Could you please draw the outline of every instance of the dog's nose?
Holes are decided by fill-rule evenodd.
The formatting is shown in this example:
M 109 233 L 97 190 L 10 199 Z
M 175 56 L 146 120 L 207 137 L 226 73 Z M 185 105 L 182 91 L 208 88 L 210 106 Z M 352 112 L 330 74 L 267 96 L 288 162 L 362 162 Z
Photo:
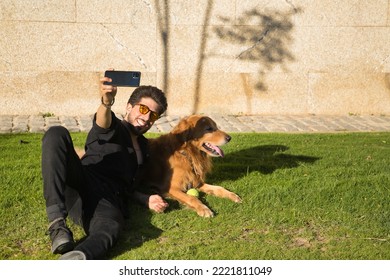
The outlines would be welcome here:
M 231 140 L 231 136 L 230 135 L 226 135 L 225 139 L 227 143 L 228 142 Z

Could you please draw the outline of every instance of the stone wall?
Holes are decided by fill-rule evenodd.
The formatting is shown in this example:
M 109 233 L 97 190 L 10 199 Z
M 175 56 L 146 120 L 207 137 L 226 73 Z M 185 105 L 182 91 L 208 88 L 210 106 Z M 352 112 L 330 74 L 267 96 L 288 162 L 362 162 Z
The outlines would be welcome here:
M 93 114 L 99 103 L 98 81 L 104 70 L 111 67 L 120 70 L 136 70 L 142 72 L 141 84 L 153 84 L 166 91 L 169 103 L 169 114 L 184 115 L 195 112 L 229 114 L 390 114 L 390 0 L 197 0 L 6 0 L 1 0 L 0 6 L 0 81 L 2 85 L 0 115 L 52 113 L 58 115 Z M 126 101 L 133 88 L 120 88 L 114 110 L 119 113 L 124 111 Z

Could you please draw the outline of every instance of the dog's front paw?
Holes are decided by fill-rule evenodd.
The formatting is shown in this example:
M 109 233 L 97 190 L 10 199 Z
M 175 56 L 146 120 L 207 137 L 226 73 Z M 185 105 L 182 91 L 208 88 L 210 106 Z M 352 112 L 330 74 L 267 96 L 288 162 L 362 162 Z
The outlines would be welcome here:
M 242 200 L 239 196 L 234 193 L 231 192 L 229 195 L 229 199 L 236 203 L 241 203 L 242 201 Z
M 214 216 L 214 214 L 207 206 L 203 205 L 202 206 L 202 207 L 197 209 L 196 211 L 198 215 L 202 217 L 209 218 Z

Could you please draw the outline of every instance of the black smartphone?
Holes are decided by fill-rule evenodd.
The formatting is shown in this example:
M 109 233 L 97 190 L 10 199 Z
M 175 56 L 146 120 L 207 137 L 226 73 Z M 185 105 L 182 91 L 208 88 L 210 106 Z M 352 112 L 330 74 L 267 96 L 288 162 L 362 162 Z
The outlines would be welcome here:
M 115 71 L 107 70 L 109 71 L 105 71 L 105 77 L 108 77 L 112 79 L 112 82 L 104 82 L 105 85 L 114 85 L 120 87 L 138 87 L 140 83 L 141 73 L 142 72 L 136 71 Z

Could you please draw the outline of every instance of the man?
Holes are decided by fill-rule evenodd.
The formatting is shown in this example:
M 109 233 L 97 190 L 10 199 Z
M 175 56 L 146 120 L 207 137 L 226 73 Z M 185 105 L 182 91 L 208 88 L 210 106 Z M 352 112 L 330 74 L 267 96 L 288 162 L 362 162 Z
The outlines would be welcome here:
M 137 172 L 147 158 L 147 139 L 142 135 L 150 129 L 153 124 L 167 108 L 167 102 L 164 93 L 156 87 L 148 86 L 141 86 L 134 90 L 126 107 L 126 114 L 123 121 L 119 120 L 111 110 L 118 89 L 111 85 L 105 85 L 104 82 L 111 82 L 111 78 L 103 77 L 100 81 L 100 91 L 101 103 L 95 115 L 92 128 L 88 135 L 85 146 L 85 153 L 81 160 L 75 151 L 69 132 L 63 127 L 59 126 L 50 128 L 45 134 L 42 141 L 42 171 L 45 203 L 49 224 L 49 233 L 52 243 L 52 252 L 56 254 L 63 254 L 59 259 L 99 259 L 104 258 L 107 252 L 113 247 L 117 240 L 127 213 L 126 203 L 129 195 L 141 202 L 156 212 L 163 212 L 168 205 L 159 195 L 147 195 L 134 191 L 133 185 Z M 68 216 L 77 224 L 82 225 L 87 235 L 83 241 L 76 245 L 72 233 L 65 223 Z

